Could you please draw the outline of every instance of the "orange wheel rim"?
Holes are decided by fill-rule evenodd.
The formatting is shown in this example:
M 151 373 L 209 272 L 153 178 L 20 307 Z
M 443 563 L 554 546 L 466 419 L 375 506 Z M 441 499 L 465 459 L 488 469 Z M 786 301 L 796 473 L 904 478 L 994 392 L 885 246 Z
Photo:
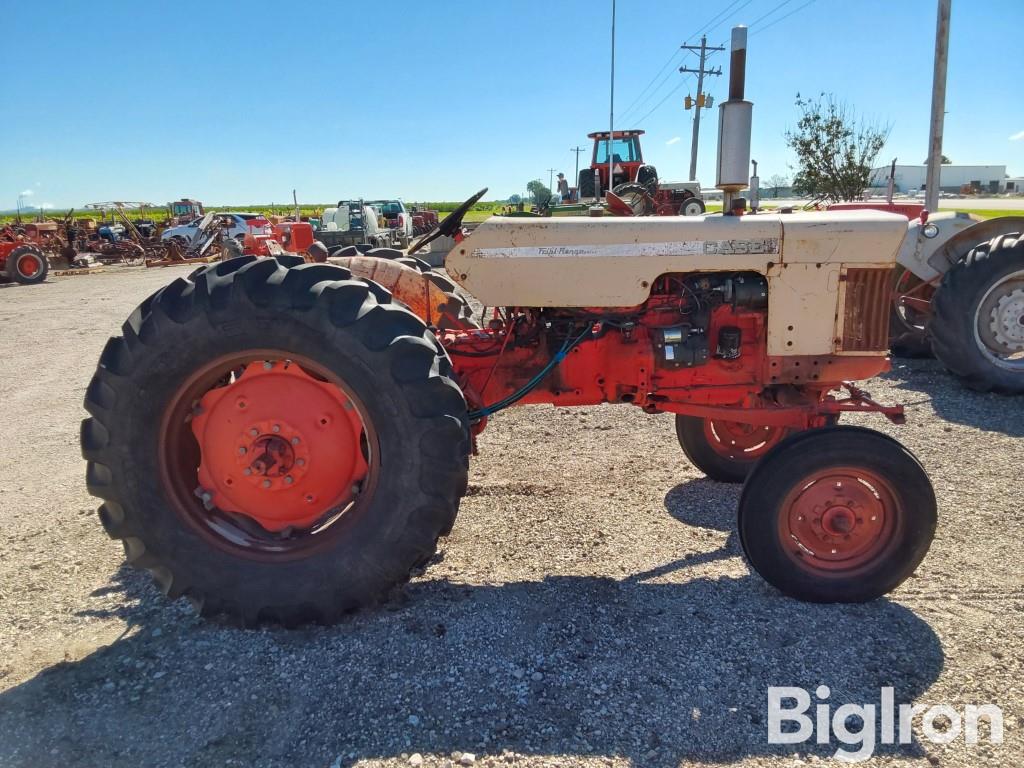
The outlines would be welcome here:
M 792 559 L 805 569 L 820 572 L 852 571 L 865 567 L 878 558 L 893 542 L 902 517 L 897 498 L 888 482 L 862 468 L 838 467 L 813 474 L 786 496 L 779 519 L 779 534 L 783 546 Z
M 703 426 L 705 438 L 712 449 L 720 455 L 733 460 L 749 461 L 760 457 L 773 447 L 786 436 L 787 431 L 785 427 L 746 424 L 726 420 L 706 419 Z
M 217 360 L 195 373 L 174 395 L 163 420 L 160 444 L 160 470 L 176 511 L 201 532 L 224 543 L 258 551 L 284 555 L 323 541 L 329 529 L 334 530 L 373 494 L 379 452 L 377 437 L 362 405 L 341 379 L 307 361 L 284 353 L 254 352 Z
M 37 256 L 31 254 L 27 254 L 20 257 L 17 263 L 16 267 L 19 273 L 24 276 L 29 278 L 33 277 L 42 269 Z

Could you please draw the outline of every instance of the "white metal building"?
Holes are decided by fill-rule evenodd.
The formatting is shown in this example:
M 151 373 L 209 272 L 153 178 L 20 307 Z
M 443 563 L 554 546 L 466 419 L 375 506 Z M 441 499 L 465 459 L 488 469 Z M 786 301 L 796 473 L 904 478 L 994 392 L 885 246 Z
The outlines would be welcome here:
M 962 165 L 950 164 L 941 166 L 940 177 L 940 190 L 951 192 L 959 192 L 962 186 L 969 185 L 982 192 L 991 193 L 999 193 L 1005 191 L 1006 165 Z M 895 167 L 895 191 L 905 193 L 917 190 L 923 190 L 926 185 L 927 167 L 923 165 L 897 165 Z M 890 170 L 889 166 L 871 169 L 870 186 L 884 189 L 887 185 Z

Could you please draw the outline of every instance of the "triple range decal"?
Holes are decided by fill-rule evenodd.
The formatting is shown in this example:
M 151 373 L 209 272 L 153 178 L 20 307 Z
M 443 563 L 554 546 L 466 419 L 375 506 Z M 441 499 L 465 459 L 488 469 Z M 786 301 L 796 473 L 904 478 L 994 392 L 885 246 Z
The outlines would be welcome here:
M 779 254 L 779 238 L 760 238 L 756 239 L 702 240 L 625 244 L 597 244 L 550 246 L 533 246 L 490 248 L 476 248 L 472 254 L 474 258 L 540 258 L 635 257 L 690 255 L 724 255 Z

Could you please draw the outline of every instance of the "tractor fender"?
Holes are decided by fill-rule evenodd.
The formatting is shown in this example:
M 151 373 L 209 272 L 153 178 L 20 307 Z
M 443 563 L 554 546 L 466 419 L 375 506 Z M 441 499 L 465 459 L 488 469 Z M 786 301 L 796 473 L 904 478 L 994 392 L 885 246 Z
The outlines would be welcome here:
M 959 231 L 932 253 L 927 263 L 940 274 L 945 274 L 951 267 L 962 259 L 976 245 L 986 242 L 999 235 L 1013 232 L 1024 233 L 1024 216 L 1012 216 L 998 217 L 984 220 L 971 216 L 973 224 Z
M 977 241 L 970 235 L 964 236 L 966 232 L 985 222 L 981 219 L 961 212 L 941 212 L 928 217 L 924 224 L 917 216 L 909 221 L 907 234 L 897 255 L 897 263 L 902 267 L 924 281 L 931 281 L 941 276 L 948 269 L 949 265 L 943 265 L 944 257 L 937 257 L 938 251 L 945 251 L 951 244 L 969 241 L 964 253 Z
M 328 262 L 348 268 L 354 277 L 371 280 L 389 291 L 393 298 L 403 303 L 429 327 L 447 329 L 467 327 L 467 321 L 462 317 L 465 304 L 463 300 L 453 293 L 445 291 L 430 275 L 396 260 L 366 255 L 344 257 L 329 257 Z M 439 275 L 444 284 L 450 282 Z

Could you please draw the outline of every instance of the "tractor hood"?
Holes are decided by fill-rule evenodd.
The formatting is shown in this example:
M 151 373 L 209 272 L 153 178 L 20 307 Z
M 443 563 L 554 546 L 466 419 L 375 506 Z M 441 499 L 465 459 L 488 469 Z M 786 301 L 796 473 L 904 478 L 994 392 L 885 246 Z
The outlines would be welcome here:
M 845 211 L 740 216 L 549 218 L 490 217 L 447 255 L 446 269 L 455 280 L 487 306 L 574 307 L 623 307 L 639 305 L 647 299 L 651 283 L 661 274 L 712 271 L 752 271 L 767 275 L 771 269 L 794 264 L 891 266 L 908 227 L 905 216 L 875 211 Z

